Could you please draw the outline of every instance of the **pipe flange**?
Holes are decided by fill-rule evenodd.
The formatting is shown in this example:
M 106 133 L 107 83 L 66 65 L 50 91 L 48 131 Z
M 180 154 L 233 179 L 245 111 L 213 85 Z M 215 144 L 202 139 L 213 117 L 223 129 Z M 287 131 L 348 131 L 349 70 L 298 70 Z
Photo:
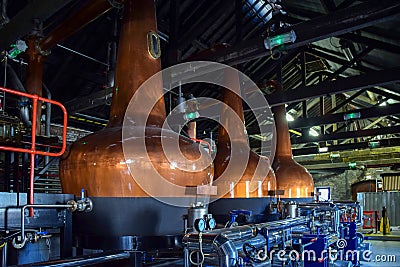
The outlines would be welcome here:
M 69 205 L 71 206 L 67 208 L 67 210 L 72 212 L 76 211 L 77 207 L 77 205 L 76 201 L 72 200 L 68 200 L 70 201 L 67 201 L 67 205 Z
M 28 239 L 27 236 L 26 238 L 25 236 L 21 242 L 22 237 L 19 235 L 13 238 L 11 244 L 12 242 L 12 246 L 16 249 L 22 249 L 25 245 Z
M 91 199 L 89 198 L 85 198 L 85 202 L 86 206 L 85 208 L 85 212 L 91 212 L 93 209 L 93 203 Z
M 51 50 L 43 50 L 41 49 L 39 40 L 36 40 L 35 43 L 35 49 L 37 53 L 43 56 L 47 56 L 51 54 Z

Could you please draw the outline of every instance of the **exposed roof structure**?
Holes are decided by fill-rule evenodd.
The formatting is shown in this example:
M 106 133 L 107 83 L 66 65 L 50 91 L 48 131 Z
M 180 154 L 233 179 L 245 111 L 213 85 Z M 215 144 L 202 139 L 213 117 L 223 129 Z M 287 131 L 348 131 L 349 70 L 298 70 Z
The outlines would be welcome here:
M 156 0 L 159 35 L 161 39 L 162 63 L 164 67 L 188 60 L 199 52 L 224 42 L 231 46 L 202 59 L 216 61 L 236 67 L 257 83 L 271 105 L 286 104 L 295 156 L 378 147 L 400 147 L 400 27 L 400 3 L 396 0 L 369 1 L 349 0 L 284 0 L 280 1 L 254 0 L 206 0 L 202 1 L 186 0 Z M 44 83 L 50 91 L 53 98 L 64 103 L 70 115 L 69 125 L 89 131 L 98 130 L 107 123 L 112 89 L 113 50 L 118 40 L 121 11 L 117 1 L 108 0 L 115 7 L 64 41 L 55 46 L 45 60 Z M 65 19 L 89 1 L 61 1 L 49 0 L 35 1 L 17 0 L 9 1 L 3 0 L 2 27 L 0 31 L 0 49 L 9 51 L 11 44 L 35 31 L 45 36 Z M 184 96 L 204 96 L 218 98 L 221 91 L 214 86 L 201 85 L 183 87 Z M 297 37 L 295 42 L 282 45 L 270 50 L 265 48 L 264 39 L 294 31 Z M 258 134 L 258 128 L 250 111 L 244 113 L 251 146 L 259 153 L 258 143 L 263 137 Z M 208 120 L 200 120 L 197 127 L 200 137 L 203 133 L 216 135 L 218 124 Z M 8 63 L 24 81 L 24 57 L 22 53 Z M 271 78 L 282 82 L 285 93 L 273 92 L 262 85 Z M 391 154 L 387 162 L 399 162 L 398 151 L 382 151 L 382 154 Z M 176 94 L 171 94 L 166 106 L 175 106 Z M 330 157 L 319 160 L 314 157 L 311 161 L 315 163 L 326 163 Z

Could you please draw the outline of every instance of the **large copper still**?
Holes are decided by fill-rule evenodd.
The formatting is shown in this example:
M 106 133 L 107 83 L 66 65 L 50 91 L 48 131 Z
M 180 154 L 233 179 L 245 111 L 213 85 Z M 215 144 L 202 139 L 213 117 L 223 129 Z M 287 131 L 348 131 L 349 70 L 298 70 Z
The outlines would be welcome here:
M 223 196 L 226 198 L 240 198 L 263 197 L 268 196 L 268 191 L 274 191 L 276 188 L 276 178 L 267 158 L 263 158 L 258 155 L 249 148 L 247 142 L 247 136 L 244 121 L 244 115 L 239 78 L 236 71 L 226 69 L 224 72 L 225 83 L 230 90 L 226 88 L 222 88 L 223 105 L 221 113 L 217 149 L 217 153 L 214 160 L 215 178 L 219 188 L 223 188 L 225 192 L 230 191 Z M 241 158 L 245 155 L 247 162 L 239 162 L 246 165 L 244 169 L 237 166 L 228 166 L 229 162 L 234 158 Z M 240 149 L 232 150 L 233 146 Z M 229 133 L 225 127 L 230 128 Z
M 110 121 L 106 128 L 83 138 L 73 144 L 60 162 L 60 176 L 64 193 L 79 194 L 82 188 L 86 190 L 89 196 L 96 197 L 144 197 L 149 196 L 136 182 L 131 175 L 146 176 L 147 170 L 154 169 L 166 180 L 174 184 L 186 187 L 191 187 L 212 183 L 213 167 L 210 163 L 206 169 L 186 171 L 180 169 L 179 165 L 185 165 L 181 158 L 175 160 L 174 155 L 168 155 L 168 160 L 161 147 L 161 138 L 172 138 L 178 135 L 171 131 L 161 136 L 161 126 L 165 119 L 166 114 L 161 80 L 145 97 L 155 100 L 156 104 L 149 115 L 148 120 L 138 126 L 146 129 L 145 142 L 148 156 L 140 155 L 133 159 L 140 168 L 129 170 L 123 153 L 122 142 L 122 129 L 124 116 L 130 100 L 141 84 L 153 75 L 161 70 L 161 64 L 155 50 L 160 48 L 153 41 L 159 41 L 157 34 L 154 4 L 153 1 L 130 0 L 125 2 L 124 15 L 119 44 L 115 83 L 111 108 Z M 187 159 L 192 160 L 200 157 L 200 147 L 190 139 L 179 136 L 180 151 Z M 174 192 L 162 192 L 158 197 L 174 197 Z M 150 179 L 148 182 L 152 188 L 159 186 Z M 134 108 L 140 115 L 142 107 L 138 106 Z M 171 160 L 173 160 L 176 168 L 171 167 Z M 135 143 L 130 143 L 131 146 L 135 147 Z M 149 45 L 149 40 L 153 42 Z
M 277 143 L 274 161 L 272 166 L 275 172 L 278 190 L 284 190 L 284 194 L 283 197 L 292 198 L 311 197 L 311 195 L 314 190 L 314 183 L 312 177 L 306 168 L 297 163 L 293 158 L 289 130 L 286 118 L 286 110 L 284 105 L 271 108 L 274 114 L 274 116 L 277 134 Z M 280 84 L 274 81 L 270 81 L 269 85 L 273 87 L 277 90 L 283 90 Z

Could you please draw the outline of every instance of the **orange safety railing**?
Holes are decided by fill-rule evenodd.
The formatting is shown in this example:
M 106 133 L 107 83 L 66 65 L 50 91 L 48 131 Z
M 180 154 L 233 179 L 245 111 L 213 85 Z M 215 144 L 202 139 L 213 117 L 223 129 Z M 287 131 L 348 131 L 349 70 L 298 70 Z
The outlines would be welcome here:
M 0 146 L 0 150 L 11 151 L 11 152 L 30 153 L 30 189 L 29 204 L 34 204 L 34 182 L 35 172 L 34 174 L 35 166 L 35 155 L 39 155 L 56 157 L 60 156 L 65 152 L 66 148 L 66 142 L 67 120 L 67 112 L 64 106 L 60 103 L 56 101 L 44 98 L 37 95 L 33 95 L 9 89 L 0 87 L 0 91 L 32 99 L 33 102 L 32 107 L 32 112 L 31 141 L 31 145 L 30 149 L 21 148 L 15 147 L 4 146 Z M 60 107 L 63 113 L 63 126 L 62 145 L 60 151 L 56 152 L 48 152 L 44 151 L 36 150 L 36 145 L 37 111 L 37 107 L 38 101 L 47 102 Z M 33 210 L 34 209 L 30 208 L 30 216 L 33 217 Z

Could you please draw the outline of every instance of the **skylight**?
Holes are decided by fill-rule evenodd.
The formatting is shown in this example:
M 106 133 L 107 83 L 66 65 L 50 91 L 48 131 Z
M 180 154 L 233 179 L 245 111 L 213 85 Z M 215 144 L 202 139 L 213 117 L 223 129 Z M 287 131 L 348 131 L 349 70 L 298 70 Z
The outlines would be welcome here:
M 257 16 L 257 18 L 263 22 L 263 23 L 267 23 L 272 17 L 273 10 L 280 10 L 282 13 L 281 8 L 281 6 L 276 4 L 275 2 L 277 1 L 273 0 L 246 0 L 247 5 L 248 5 Z

